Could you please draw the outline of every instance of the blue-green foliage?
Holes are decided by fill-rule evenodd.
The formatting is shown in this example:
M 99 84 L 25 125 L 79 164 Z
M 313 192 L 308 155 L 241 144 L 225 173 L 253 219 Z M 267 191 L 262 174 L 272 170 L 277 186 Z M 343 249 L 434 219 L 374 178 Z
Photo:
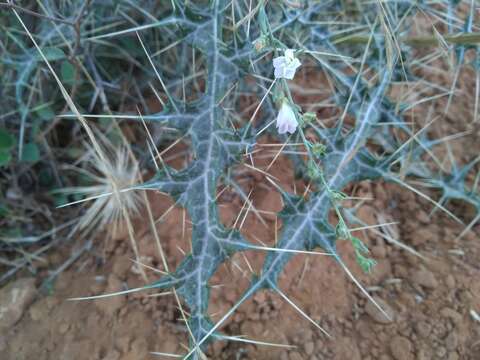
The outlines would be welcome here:
M 185 169 L 179 171 L 165 167 L 141 187 L 166 192 L 188 211 L 192 224 L 192 250 L 172 272 L 151 286 L 159 288 L 175 288 L 188 307 L 192 351 L 187 357 L 196 358 L 195 346 L 203 347 L 219 335 L 217 326 L 211 320 L 207 312 L 209 301 L 209 281 L 220 265 L 237 252 L 256 248 L 237 231 L 225 228 L 220 221 L 216 199 L 218 187 L 225 173 L 240 162 L 243 154 L 255 146 L 258 131 L 276 116 L 275 100 L 268 96 L 262 107 L 256 127 L 247 126 L 247 118 L 232 124 L 232 119 L 221 103 L 230 100 L 235 91 L 257 94 L 260 99 L 270 84 L 258 77 L 259 88 L 254 88 L 245 80 L 248 74 L 255 73 L 265 78 L 273 78 L 271 58 L 264 55 L 282 47 L 331 53 L 361 60 L 365 56 L 364 66 L 370 71 L 369 81 L 363 73 L 352 74 L 349 62 L 334 57 L 316 56 L 315 69 L 327 73 L 335 90 L 331 100 L 356 121 L 350 128 L 341 122 L 330 128 L 319 127 L 315 122 L 306 125 L 325 147 L 323 155 L 314 160 L 323 173 L 321 178 L 311 177 L 314 187 L 308 198 L 295 196 L 280 189 L 285 207 L 279 214 L 284 226 L 275 246 L 281 251 L 271 251 L 265 258 L 261 273 L 252 278 L 251 285 L 232 310 L 261 289 L 277 289 L 278 278 L 296 250 L 312 250 L 318 247 L 332 254 L 343 267 L 342 261 L 336 250 L 338 227 L 329 221 L 329 214 L 336 204 L 331 192 L 340 192 L 355 181 L 382 179 L 403 185 L 403 176 L 412 176 L 441 191 L 440 206 L 452 199 L 460 199 L 473 205 L 480 215 L 480 198 L 475 185 L 468 188 L 466 175 L 474 169 L 478 159 L 464 167 L 454 167 L 450 174 L 438 173 L 422 163 L 425 153 L 440 142 L 428 139 L 424 133 L 415 134 L 404 121 L 402 110 L 409 104 L 395 104 L 387 95 L 391 82 L 400 79 L 416 81 L 410 66 L 411 48 L 401 42 L 402 36 L 407 36 L 412 17 L 420 9 L 424 14 L 438 11 L 423 1 L 401 1 L 364 3 L 337 1 L 296 1 L 298 7 L 289 6 L 281 1 L 255 2 L 250 20 L 244 17 L 249 13 L 248 2 L 220 0 L 205 2 L 172 0 L 171 8 L 155 15 L 159 21 L 151 27 L 164 29 L 163 46 L 180 39 L 180 45 L 195 48 L 202 54 L 206 66 L 205 90 L 198 99 L 186 102 L 170 94 L 171 84 L 166 84 L 167 103 L 161 113 L 145 117 L 149 122 L 164 125 L 190 137 L 193 160 Z M 21 107 L 24 102 L 23 87 L 36 64 L 31 47 L 16 63 L 24 64 L 17 77 L 17 101 Z M 472 32 L 472 15 L 462 25 L 452 16 L 446 20 L 450 33 Z M 105 52 L 104 43 L 89 44 L 86 57 L 98 62 Z M 292 156 L 298 175 L 309 178 L 308 161 L 299 156 Z M 367 40 L 353 45 L 338 39 L 361 32 Z M 161 57 L 156 63 L 161 74 L 175 74 L 175 65 L 162 63 Z M 464 62 L 467 45 L 456 45 L 458 67 Z M 129 56 L 147 65 L 145 55 L 134 47 Z M 333 14 L 342 14 L 348 21 L 335 25 Z M 456 2 L 444 2 L 449 14 L 455 13 Z M 289 141 L 296 143 L 304 141 L 298 130 Z M 409 137 L 408 146 L 397 137 L 398 132 Z M 264 43 L 259 52 L 252 44 L 259 40 Z M 153 79 L 154 73 L 144 64 L 143 68 Z M 272 129 L 271 134 L 281 140 L 286 140 Z M 354 63 L 357 70 L 361 68 L 359 61 Z M 382 25 L 379 20 L 382 16 L 387 20 Z M 48 33 L 42 35 L 48 44 Z M 181 58 L 176 67 L 183 67 Z
M 252 38 L 262 37 L 266 44 L 265 51 L 271 51 L 273 46 L 284 43 L 295 49 L 299 45 L 291 41 L 297 36 L 304 49 L 322 51 L 360 58 L 364 47 L 336 47 L 333 41 L 339 34 L 321 23 L 323 13 L 333 12 L 340 2 L 310 2 L 303 8 L 297 9 L 271 4 L 259 16 L 273 17 L 251 22 L 250 38 L 242 26 L 227 40 L 221 30 L 227 26 L 225 18 L 231 9 L 227 1 L 216 0 L 206 7 L 195 7 L 177 2 L 177 10 L 172 16 L 178 19 L 181 29 L 187 33 L 183 41 L 201 50 L 208 63 L 206 92 L 200 100 L 186 106 L 174 100 L 169 109 L 158 115 L 158 120 L 189 134 L 192 139 L 195 161 L 183 171 L 164 170 L 144 186 L 169 192 L 187 210 L 193 222 L 192 249 L 177 269 L 153 286 L 168 288 L 174 286 L 190 309 L 189 327 L 194 335 L 190 346 L 204 346 L 218 332 L 206 312 L 209 300 L 209 280 L 221 264 L 235 252 L 254 248 L 237 231 L 225 229 L 220 222 L 215 200 L 218 183 L 224 172 L 238 162 L 239 155 L 255 144 L 255 133 L 265 125 L 246 133 L 246 127 L 233 130 L 225 113 L 218 104 L 232 84 L 241 80 L 240 75 L 254 70 L 250 67 L 245 69 L 245 64 L 253 63 L 264 54 L 258 54 L 252 47 Z M 391 132 L 393 127 L 412 135 L 408 126 L 402 123 L 402 117 L 385 95 L 393 78 L 406 75 L 410 69 L 393 54 L 387 55 L 381 27 L 370 25 L 374 34 L 366 65 L 378 75 L 373 84 L 368 84 L 360 74 L 346 75 L 346 66 L 340 61 L 322 59 L 318 69 L 328 72 L 334 82 L 336 92 L 333 98 L 341 108 L 348 104 L 348 111 L 356 120 L 355 126 L 344 133 L 339 123 L 335 128 L 324 129 L 312 124 L 315 133 L 326 148 L 320 165 L 328 186 L 317 180 L 316 189 L 307 200 L 282 191 L 285 207 L 279 215 L 284 225 L 276 247 L 287 251 L 270 251 L 265 259 L 261 273 L 252 278 L 251 286 L 239 300 L 234 309 L 254 293 L 264 288 L 276 289 L 278 277 L 294 254 L 291 250 L 311 250 L 319 247 L 333 255 L 341 263 L 335 244 L 337 237 L 335 226 L 329 222 L 328 215 L 332 208 L 331 190 L 340 191 L 353 182 L 380 179 L 402 183 L 392 167 L 408 156 L 410 163 L 420 161 L 424 151 L 436 144 L 426 139 L 414 141 L 405 150 Z M 479 198 L 464 187 L 458 186 L 459 181 L 463 182 L 466 171 L 455 169 L 451 176 L 433 175 L 428 168 L 417 174 L 411 168 L 408 173 L 422 177 L 432 186 L 440 188 L 443 192 L 442 203 L 452 198 L 460 198 L 476 204 L 478 210 Z M 385 4 L 391 19 L 399 19 L 414 6 L 408 2 L 397 2 Z M 366 6 L 363 18 L 357 15 L 356 20 L 365 25 L 374 22 L 379 10 L 375 5 Z M 366 146 L 368 142 L 375 143 L 377 138 L 387 142 L 383 154 L 374 153 Z M 264 106 L 263 117 L 266 123 L 275 116 L 275 106 L 269 99 Z M 272 77 L 271 62 L 257 66 L 256 71 L 265 77 Z M 302 158 L 295 158 L 296 164 L 306 170 L 306 164 Z M 290 141 L 302 142 L 298 131 Z M 393 29 L 398 24 L 389 24 Z M 409 48 L 402 49 L 408 54 Z

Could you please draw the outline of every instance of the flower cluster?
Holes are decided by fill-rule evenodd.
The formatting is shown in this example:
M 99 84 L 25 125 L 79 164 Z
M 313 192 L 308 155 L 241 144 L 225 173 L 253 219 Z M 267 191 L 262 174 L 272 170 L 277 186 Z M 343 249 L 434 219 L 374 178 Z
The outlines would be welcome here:
M 286 49 L 284 55 L 273 59 L 274 73 L 275 78 L 278 79 L 282 78 L 292 80 L 297 69 L 301 64 L 299 60 L 294 55 L 294 51 L 291 49 Z M 295 113 L 287 101 L 283 101 L 276 120 L 276 126 L 280 134 L 290 133 L 291 134 L 295 132 L 298 125 Z

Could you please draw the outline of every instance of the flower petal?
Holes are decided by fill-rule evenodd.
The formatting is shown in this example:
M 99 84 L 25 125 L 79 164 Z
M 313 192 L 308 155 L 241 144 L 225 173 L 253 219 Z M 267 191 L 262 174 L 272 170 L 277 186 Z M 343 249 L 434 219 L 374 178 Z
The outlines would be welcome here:
M 274 74 L 275 78 L 283 78 L 284 76 L 284 68 L 282 67 L 277 67 L 276 69 L 275 67 Z
M 285 52 L 285 58 L 289 61 L 293 61 L 291 60 L 295 59 L 294 54 L 294 50 L 292 49 L 286 49 Z
M 276 126 L 280 134 L 290 133 L 294 133 L 298 124 L 293 109 L 285 102 L 283 102 L 276 119 Z
M 280 56 L 273 59 L 274 73 L 275 78 L 284 78 L 290 80 L 294 78 L 296 70 L 302 63 L 294 56 L 294 51 L 291 49 L 286 49 L 285 52 L 285 56 Z
M 294 58 L 293 62 L 290 65 L 289 63 L 289 67 L 294 68 L 295 70 L 302 65 L 301 64 L 301 63 L 299 59 L 298 58 Z
M 273 61 L 273 65 L 275 68 L 282 67 L 286 65 L 286 60 L 284 56 L 279 56 L 281 57 L 274 58 Z
M 283 75 L 282 77 L 286 79 L 291 80 L 294 78 L 296 70 L 289 67 L 288 67 L 284 69 Z

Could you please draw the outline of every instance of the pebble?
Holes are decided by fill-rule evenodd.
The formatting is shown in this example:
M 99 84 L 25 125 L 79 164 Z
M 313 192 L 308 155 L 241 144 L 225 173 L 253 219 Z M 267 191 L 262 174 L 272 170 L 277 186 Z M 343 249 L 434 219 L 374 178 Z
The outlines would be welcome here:
M 106 356 L 101 359 L 104 360 L 118 360 L 120 358 L 120 354 L 117 350 L 113 349 L 112 349 Z
M 425 338 L 426 338 L 430 335 L 431 329 L 432 328 L 430 324 L 424 321 L 421 321 L 416 323 L 415 328 L 420 337 Z
M 438 286 L 438 282 L 435 277 L 433 273 L 425 269 L 423 269 L 415 272 L 412 277 L 413 281 L 417 284 L 429 289 L 434 289 Z
M 289 354 L 289 360 L 303 360 L 303 358 L 300 353 L 294 351 Z
M 431 222 L 431 218 L 429 216 L 426 211 L 422 210 L 421 210 L 417 213 L 416 218 L 420 223 L 424 224 L 428 224 Z
M 456 283 L 455 279 L 453 275 L 449 274 L 446 278 L 446 284 L 449 289 L 454 289 L 456 285 Z
M 372 319 L 378 323 L 383 324 L 388 324 L 392 322 L 394 318 L 394 310 L 384 301 L 380 298 L 375 296 L 374 299 L 377 304 L 385 311 L 385 313 L 389 315 L 390 319 L 385 316 L 373 303 L 372 301 L 368 301 L 365 307 L 365 311 Z
M 262 213 L 262 217 L 267 220 L 274 221 L 277 216 L 277 213 L 282 210 L 283 206 L 281 195 L 276 191 L 268 191 L 265 196 L 265 197 L 260 200 L 259 208 L 268 212 L 266 213 Z
M 455 332 L 451 332 L 446 338 L 445 340 L 445 344 L 446 348 L 450 351 L 452 351 L 456 349 L 458 345 L 458 337 L 456 333 Z
M 314 347 L 314 342 L 310 341 L 310 342 L 305 343 L 304 348 L 306 354 L 310 356 L 311 355 L 313 354 L 315 346 Z
M 45 307 L 43 301 L 39 301 L 35 303 L 30 307 L 29 312 L 30 316 L 33 321 L 37 321 L 41 320 L 44 316 L 48 315 L 48 311 L 49 310 L 45 311 Z
M 450 354 L 449 352 L 448 359 L 449 360 L 459 360 L 459 356 L 457 352 L 451 352 Z
M 440 358 L 443 358 L 447 353 L 447 351 L 445 347 L 439 346 L 441 347 L 437 347 L 436 351 L 436 355 Z
M 382 259 L 386 257 L 387 253 L 386 247 L 383 245 L 375 245 L 371 250 L 373 257 L 377 259 Z
M 36 293 L 35 282 L 34 278 L 21 278 L 0 289 L 0 330 L 5 331 L 12 327 L 22 316 L 28 307 L 33 301 Z
M 411 343 L 407 338 L 400 336 L 395 336 L 390 343 L 390 350 L 394 359 L 399 360 L 410 360 L 414 358 L 412 353 L 413 347 Z
M 443 308 L 440 312 L 443 317 L 452 320 L 453 323 L 458 326 L 459 325 L 462 323 L 462 315 L 454 310 L 450 308 Z
M 247 321 L 242 324 L 241 329 L 242 333 L 247 334 L 251 336 L 256 337 L 260 336 L 263 332 L 263 323 L 261 322 L 257 322 Z
M 115 345 L 121 352 L 125 353 L 129 351 L 130 347 L 131 339 L 128 335 L 124 335 L 124 336 L 117 337 L 115 340 Z
M 121 256 L 116 260 L 113 266 L 113 272 L 117 277 L 121 279 L 125 279 L 128 273 L 131 268 L 133 263 L 132 262 L 129 258 L 125 256 Z
M 68 330 L 70 326 L 68 323 L 62 323 L 59 327 L 59 331 L 61 334 L 65 334 Z
M 428 242 L 432 242 L 435 241 L 435 237 L 437 233 L 430 227 L 422 227 L 413 234 L 411 241 L 414 246 L 417 246 L 422 245 Z

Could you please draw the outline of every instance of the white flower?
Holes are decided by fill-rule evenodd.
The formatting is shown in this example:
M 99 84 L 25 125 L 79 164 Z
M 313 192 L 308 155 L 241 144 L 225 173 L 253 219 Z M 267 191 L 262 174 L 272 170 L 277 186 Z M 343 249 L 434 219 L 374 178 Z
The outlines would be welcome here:
M 283 78 L 291 80 L 294 76 L 297 68 L 301 65 L 300 61 L 294 56 L 294 50 L 288 48 L 285 52 L 285 56 L 280 56 L 273 59 L 274 73 L 275 78 Z
M 286 101 L 284 101 L 281 107 L 276 120 L 276 127 L 278 128 L 278 132 L 281 134 L 289 133 L 290 134 L 295 132 L 298 125 L 294 111 Z

